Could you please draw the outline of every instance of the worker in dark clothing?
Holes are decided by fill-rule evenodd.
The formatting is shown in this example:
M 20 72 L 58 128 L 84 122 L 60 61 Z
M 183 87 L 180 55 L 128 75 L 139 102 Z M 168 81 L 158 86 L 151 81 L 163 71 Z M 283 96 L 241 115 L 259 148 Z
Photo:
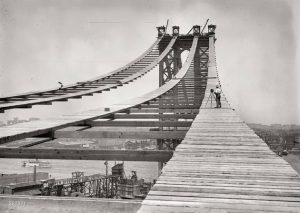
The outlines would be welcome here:
M 217 104 L 216 108 L 221 108 L 221 99 L 220 101 L 221 97 L 221 88 L 220 90 L 219 85 L 216 85 L 216 88 L 214 92 L 216 97 L 216 104 Z
M 59 90 L 63 88 L 63 84 L 61 82 L 57 82 L 60 84 Z

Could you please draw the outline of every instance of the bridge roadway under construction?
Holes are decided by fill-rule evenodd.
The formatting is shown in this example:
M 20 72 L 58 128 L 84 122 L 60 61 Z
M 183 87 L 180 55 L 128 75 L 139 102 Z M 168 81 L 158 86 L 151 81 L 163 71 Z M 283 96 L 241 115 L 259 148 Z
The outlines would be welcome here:
M 179 35 L 179 27 L 174 26 L 172 35 L 166 34 L 165 27 L 158 27 L 158 39 L 151 48 L 132 64 L 144 64 L 131 73 L 132 63 L 118 71 L 97 79 L 66 88 L 63 93 L 59 95 L 61 89 L 51 93 L 47 91 L 39 92 L 40 96 L 46 95 L 45 102 L 40 102 L 41 98 L 32 100 L 36 92 L 2 98 L 3 103 L 2 111 L 18 108 L 28 108 L 36 104 L 51 103 L 59 99 L 66 100 L 121 86 L 145 74 L 159 64 L 160 87 L 154 91 L 129 101 L 102 109 L 89 110 L 81 113 L 63 116 L 57 119 L 28 122 L 0 128 L 0 158 L 74 159 L 101 160 L 150 161 L 164 163 L 160 176 L 148 195 L 143 201 L 89 199 L 80 198 L 24 197 L 9 195 L 0 196 L 0 212 L 10 210 L 16 212 L 63 212 L 67 211 L 80 212 L 230 212 L 300 212 L 300 178 L 297 172 L 285 161 L 270 150 L 266 143 L 255 134 L 231 107 L 223 92 L 221 96 L 222 108 L 215 108 L 212 91 L 220 83 L 216 64 L 215 43 L 215 25 L 209 25 L 207 34 L 200 31 L 200 26 L 195 25 L 192 34 Z M 97 150 L 86 148 L 75 149 L 56 147 L 55 141 L 60 138 L 78 139 L 93 138 L 114 138 L 157 139 L 159 150 Z M 180 55 L 185 49 L 190 51 L 184 64 L 180 59 Z M 114 84 L 104 85 L 97 82 L 103 81 L 109 82 L 112 77 Z M 145 64 L 141 63 L 150 52 L 151 57 Z M 41 146 L 50 143 L 51 148 Z M 85 87 L 86 94 L 80 90 Z M 28 137 L 32 140 L 23 140 Z

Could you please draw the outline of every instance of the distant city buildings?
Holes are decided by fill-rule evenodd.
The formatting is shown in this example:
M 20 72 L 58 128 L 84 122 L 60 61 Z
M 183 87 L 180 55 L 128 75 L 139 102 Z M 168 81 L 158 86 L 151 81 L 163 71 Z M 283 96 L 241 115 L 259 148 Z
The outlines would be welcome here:
M 19 119 L 18 117 L 15 117 L 11 120 L 7 120 L 6 124 L 5 122 L 0 122 L 0 126 L 4 126 L 13 125 L 18 123 L 22 123 L 27 122 L 39 120 L 39 119 L 40 118 L 32 117 L 27 120 L 23 119 Z
M 248 123 L 247 125 L 254 130 L 257 135 L 262 138 L 273 151 L 277 153 L 279 149 L 280 150 L 290 150 L 295 149 L 295 146 L 300 143 L 300 125 L 287 125 L 275 124 L 267 125 Z
M 144 149 L 149 149 L 147 150 L 154 149 L 152 150 L 156 149 L 156 141 L 154 140 L 150 140 L 151 139 L 147 140 L 139 140 L 129 141 L 131 140 L 126 141 L 125 145 L 124 143 L 124 148 L 127 150 Z
M 271 124 L 270 126 L 273 128 L 281 128 L 283 126 L 280 124 Z

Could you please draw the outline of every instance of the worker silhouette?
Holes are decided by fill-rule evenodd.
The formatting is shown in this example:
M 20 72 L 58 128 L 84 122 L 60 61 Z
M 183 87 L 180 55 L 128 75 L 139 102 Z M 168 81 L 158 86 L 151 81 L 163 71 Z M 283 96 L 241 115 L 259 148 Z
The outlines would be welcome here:
M 63 84 L 60 82 L 57 83 L 60 84 L 59 90 L 63 88 Z
M 214 93 L 216 97 L 216 108 L 221 108 L 221 88 L 220 90 L 219 85 L 216 85 L 216 89 L 215 89 Z

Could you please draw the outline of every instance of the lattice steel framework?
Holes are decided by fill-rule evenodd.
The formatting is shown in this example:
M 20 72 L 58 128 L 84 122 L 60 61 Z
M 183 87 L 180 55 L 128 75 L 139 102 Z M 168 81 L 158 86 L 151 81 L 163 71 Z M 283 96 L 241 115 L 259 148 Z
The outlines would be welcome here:
M 207 66 L 209 58 L 208 52 L 209 48 L 206 42 L 199 42 L 193 60 L 193 69 L 188 73 L 189 77 L 185 79 L 172 90 L 167 94 L 170 98 L 170 102 L 168 104 L 175 108 L 184 105 L 190 105 L 191 103 L 196 106 L 200 106 L 203 98 L 203 90 L 206 85 L 206 79 L 208 70 L 208 66 Z M 192 43 L 191 37 L 187 36 L 180 36 L 171 50 L 163 60 L 159 64 L 159 86 L 163 85 L 175 77 L 177 73 L 182 67 L 182 53 L 187 50 L 188 51 L 190 50 Z M 157 139 L 157 145 L 158 149 L 162 149 L 175 150 L 176 146 L 182 141 L 178 139 Z M 200 26 L 197 25 L 193 27 L 193 35 L 200 35 Z M 160 127 L 160 131 L 164 131 L 177 130 L 179 127 L 164 127 Z M 173 36 L 179 36 L 179 27 L 174 25 L 173 30 Z M 178 118 L 160 118 L 160 121 L 178 121 Z M 163 108 L 167 103 L 163 99 L 159 101 L 160 108 Z M 165 49 L 165 45 L 162 42 L 159 46 L 159 51 L 161 52 Z M 159 163 L 159 171 L 161 168 L 163 164 Z M 158 36 L 160 36 L 162 32 L 158 31 Z M 189 88 L 193 87 L 193 89 Z

